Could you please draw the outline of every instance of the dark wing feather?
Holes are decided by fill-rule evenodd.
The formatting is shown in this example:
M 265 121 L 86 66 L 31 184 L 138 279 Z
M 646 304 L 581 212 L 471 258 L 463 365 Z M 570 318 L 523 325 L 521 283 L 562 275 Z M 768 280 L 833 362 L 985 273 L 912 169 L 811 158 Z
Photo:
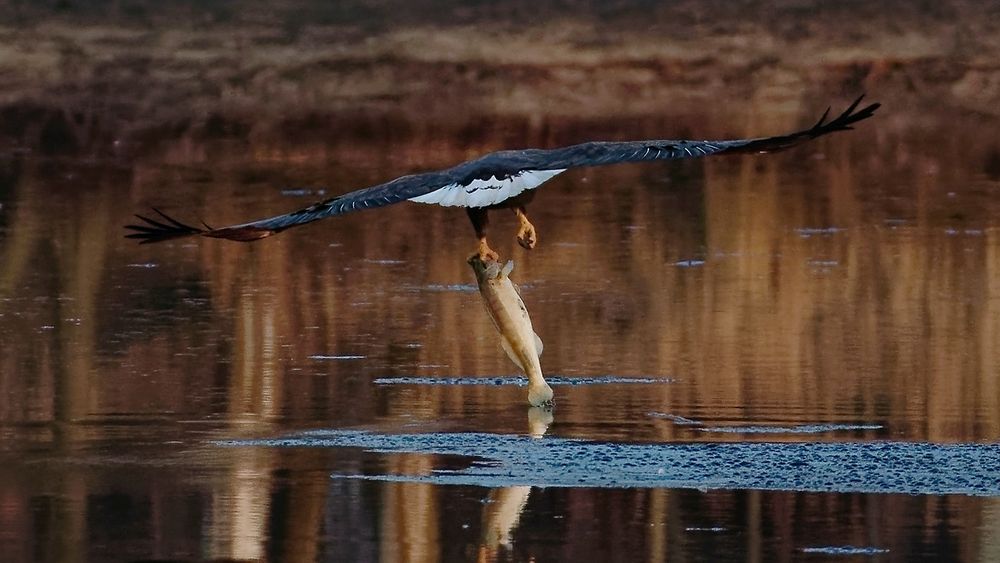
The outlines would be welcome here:
M 139 240 L 141 244 L 159 242 L 176 238 L 196 235 L 248 242 L 267 237 L 291 227 L 354 211 L 385 206 L 419 196 L 449 184 L 453 181 L 446 171 L 405 176 L 386 183 L 358 190 L 316 203 L 308 207 L 285 214 L 256 221 L 213 229 L 207 226 L 200 228 L 179 222 L 154 208 L 161 219 L 153 219 L 140 215 L 135 215 L 144 223 L 125 225 L 131 232 L 125 237 Z
M 452 184 L 467 185 L 475 179 L 508 178 L 526 170 L 553 170 L 631 162 L 702 157 L 717 154 L 775 152 L 833 132 L 852 129 L 851 125 L 872 116 L 881 104 L 875 103 L 856 111 L 863 95 L 839 116 L 826 123 L 828 110 L 813 127 L 786 135 L 761 138 L 716 141 L 658 140 L 627 142 L 591 142 L 551 150 L 533 149 L 494 152 L 443 171 L 406 176 L 382 184 L 341 195 L 286 214 L 251 222 L 214 229 L 207 226 L 197 227 L 179 222 L 155 209 L 159 219 L 136 215 L 143 223 L 125 226 L 132 231 L 125 236 L 148 243 L 195 235 L 242 241 L 252 241 L 272 235 L 291 227 L 358 210 L 381 207 L 423 195 Z
M 533 158 L 538 169 L 562 169 L 583 166 L 591 166 L 630 162 L 692 158 L 729 153 L 759 153 L 780 151 L 833 132 L 852 129 L 851 125 L 872 116 L 881 105 L 875 102 L 855 112 L 863 97 L 856 99 L 841 115 L 826 123 L 829 108 L 813 127 L 785 135 L 761 138 L 713 141 L 678 140 L 656 140 L 625 142 L 590 142 L 555 150 L 534 151 Z
M 137 214 L 136 217 L 141 220 L 145 224 L 138 224 L 126 225 L 126 228 L 136 232 L 126 235 L 126 238 L 134 238 L 143 239 L 150 237 L 162 236 L 165 238 L 173 238 L 202 233 L 202 229 L 181 223 L 166 215 L 158 209 L 153 208 L 153 211 L 159 215 L 162 219 L 158 220 Z

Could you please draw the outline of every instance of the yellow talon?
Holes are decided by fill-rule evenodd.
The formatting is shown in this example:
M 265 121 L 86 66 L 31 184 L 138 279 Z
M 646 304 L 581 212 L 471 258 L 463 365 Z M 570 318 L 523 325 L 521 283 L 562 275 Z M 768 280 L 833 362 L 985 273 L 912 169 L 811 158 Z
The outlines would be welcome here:
M 483 262 L 487 262 L 491 261 L 495 262 L 499 262 L 500 258 L 499 254 L 490 248 L 487 243 L 485 238 L 481 238 L 479 244 L 477 251 L 479 257 Z
M 530 250 L 536 246 L 537 242 L 537 235 L 534 227 L 527 217 L 525 208 L 522 206 L 514 209 L 516 215 L 519 221 L 520 225 L 517 237 L 518 244 L 524 248 Z

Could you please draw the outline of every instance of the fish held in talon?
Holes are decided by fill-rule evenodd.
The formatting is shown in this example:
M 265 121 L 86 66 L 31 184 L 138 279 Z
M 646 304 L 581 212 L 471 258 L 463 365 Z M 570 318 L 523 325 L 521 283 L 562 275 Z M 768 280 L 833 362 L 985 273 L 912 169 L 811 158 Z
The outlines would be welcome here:
M 488 313 L 501 337 L 501 346 L 509 358 L 524 371 L 529 381 L 527 398 L 530 405 L 537 406 L 551 405 L 553 401 L 553 391 L 544 378 L 540 365 L 540 357 L 543 347 L 541 340 L 533 329 L 528 312 L 516 287 L 508 276 L 513 269 L 513 261 L 508 261 L 505 266 L 494 260 L 484 260 L 477 254 L 470 257 L 468 261 L 476 275 L 478 286 Z

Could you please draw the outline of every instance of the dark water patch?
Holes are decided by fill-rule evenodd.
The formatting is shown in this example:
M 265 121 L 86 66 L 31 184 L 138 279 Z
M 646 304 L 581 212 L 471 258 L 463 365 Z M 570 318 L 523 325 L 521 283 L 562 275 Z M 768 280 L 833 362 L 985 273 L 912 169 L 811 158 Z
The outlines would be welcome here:
M 644 487 L 687 488 L 703 490 L 732 489 L 921 494 L 955 494 L 981 496 L 1000 496 L 1000 447 L 996 444 L 938 444 L 910 442 L 796 443 L 627 444 L 482 433 L 381 434 L 350 430 L 316 430 L 283 438 L 216 442 L 229 447 L 359 448 L 378 453 L 416 453 L 466 456 L 491 463 L 476 463 L 465 469 L 421 475 L 405 474 L 334 475 L 345 478 L 493 487 L 524 485 L 560 487 Z
M 528 382 L 527 378 L 515 376 L 475 377 L 405 377 L 379 378 L 374 380 L 374 384 L 385 385 L 449 385 L 504 386 L 526 386 Z M 672 383 L 676 381 L 670 378 L 623 377 L 617 376 L 577 377 L 547 376 L 545 381 L 552 385 L 566 385 L 570 386 L 581 385 L 624 384 L 649 384 Z

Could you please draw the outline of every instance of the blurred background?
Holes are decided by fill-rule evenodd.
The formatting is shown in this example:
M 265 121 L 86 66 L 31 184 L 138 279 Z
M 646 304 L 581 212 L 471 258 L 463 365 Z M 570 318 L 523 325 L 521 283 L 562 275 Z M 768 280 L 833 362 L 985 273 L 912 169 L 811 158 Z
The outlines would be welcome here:
M 1000 440 L 1000 230 L 1000 2 L 849 1 L 500 2 L 0 1 L 0 552 L 12 561 L 231 560 L 357 561 L 521 560 L 801 560 L 816 544 L 884 547 L 884 561 L 1000 559 L 1000 503 L 971 497 L 648 489 L 495 489 L 330 479 L 330 473 L 421 473 L 466 461 L 424 455 L 211 446 L 211 439 L 274 435 L 311 428 L 529 433 L 521 387 L 376 385 L 376 378 L 512 375 L 464 262 L 476 243 L 463 212 L 409 203 L 310 225 L 252 245 L 193 239 L 142 247 L 124 239 L 122 226 L 151 207 L 216 226 L 272 215 L 415 171 L 442 168 L 493 150 L 639 138 L 730 138 L 779 134 L 811 125 L 828 106 L 841 109 L 862 92 L 884 107 L 856 128 L 780 154 L 573 170 L 546 184 L 531 207 L 541 246 L 529 254 L 514 243 L 514 216 L 497 215 L 490 244 L 517 263 L 514 275 L 547 349 L 541 363 L 547 375 L 671 377 L 673 384 L 559 387 L 550 436 L 647 443 L 734 440 L 900 440 L 991 444 Z M 703 433 L 649 413 L 673 414 L 719 425 L 866 424 L 879 429 L 816 435 Z M 512 500 L 520 519 L 501 518 L 502 497 Z

